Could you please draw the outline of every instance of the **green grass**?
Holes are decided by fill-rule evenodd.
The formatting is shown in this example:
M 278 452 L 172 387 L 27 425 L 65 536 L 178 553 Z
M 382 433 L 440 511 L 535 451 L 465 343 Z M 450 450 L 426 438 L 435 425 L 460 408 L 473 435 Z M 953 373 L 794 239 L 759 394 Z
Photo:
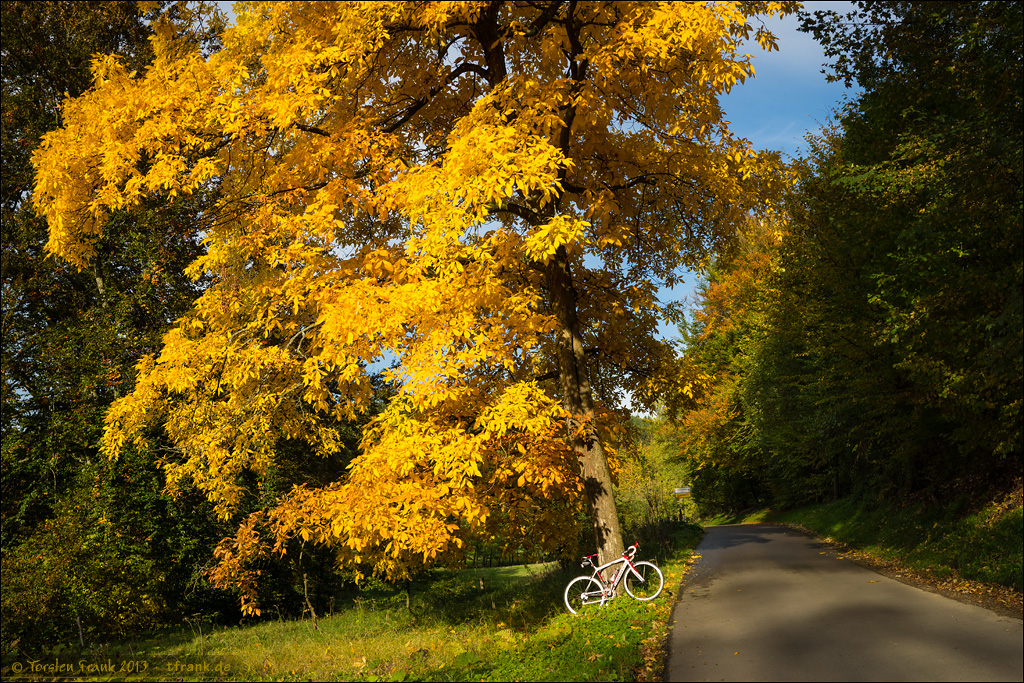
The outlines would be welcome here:
M 767 521 L 767 517 L 771 511 L 767 509 L 749 510 L 737 513 L 721 513 L 708 519 L 702 520 L 704 524 L 710 526 L 728 524 L 759 523 Z
M 86 649 L 59 647 L 42 654 L 3 661 L 4 679 L 63 678 L 66 671 L 46 671 L 39 667 L 70 664 L 76 677 L 92 680 L 136 680 L 178 678 L 186 680 L 421 680 L 441 681 L 570 680 L 592 681 L 648 679 L 661 667 L 659 659 L 676 590 L 692 550 L 702 534 L 697 526 L 680 525 L 672 552 L 661 558 L 640 557 L 657 561 L 666 577 L 666 591 L 652 603 L 639 603 L 624 596 L 592 614 L 574 617 L 566 612 L 561 596 L 568 581 L 581 571 L 562 571 L 554 564 L 434 573 L 432 580 L 414 585 L 411 611 L 406 609 L 404 591 L 367 591 L 319 619 L 316 628 L 311 621 L 268 621 L 251 626 L 227 628 L 197 624 L 142 640 Z M 36 660 L 37 676 L 26 676 L 30 658 Z M 146 670 L 129 676 L 124 668 Z M 83 671 L 82 665 L 98 667 L 94 672 Z

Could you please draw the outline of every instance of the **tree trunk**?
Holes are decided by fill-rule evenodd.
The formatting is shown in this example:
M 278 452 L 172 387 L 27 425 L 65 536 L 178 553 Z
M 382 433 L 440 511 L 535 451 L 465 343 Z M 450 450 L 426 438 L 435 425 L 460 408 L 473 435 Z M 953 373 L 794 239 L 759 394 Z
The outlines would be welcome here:
M 583 343 L 577 319 L 577 294 L 573 285 L 566 252 L 563 246 L 546 265 L 546 281 L 554 314 L 558 322 L 557 361 L 561 386 L 563 407 L 570 416 L 568 427 L 569 435 L 579 463 L 581 478 L 585 489 L 595 542 L 601 564 L 617 559 L 624 549 L 617 511 L 613 495 L 611 475 L 603 445 L 597 435 L 591 389 L 589 382 Z
M 315 630 L 319 631 L 317 616 L 314 607 L 309 598 L 307 574 L 303 571 L 303 585 L 305 602 L 311 616 L 313 625 Z
M 597 549 L 601 563 L 617 559 L 624 550 L 605 451 L 596 433 L 592 398 L 577 317 L 577 294 L 573 286 L 566 249 L 562 246 L 544 268 L 553 310 L 559 322 L 557 360 L 561 384 L 563 406 L 570 416 L 569 434 L 580 465 L 581 478 L 585 488 Z M 508 77 L 501 28 L 497 25 L 501 3 L 490 3 L 473 27 L 474 34 L 485 50 L 487 80 L 493 89 Z M 577 82 L 572 94 L 580 95 L 587 80 L 588 62 L 582 58 L 584 47 L 580 40 L 580 24 L 575 21 L 575 1 L 568 5 L 564 19 L 569 43 L 566 47 L 567 77 Z M 563 126 L 551 143 L 571 158 L 572 127 L 576 112 L 575 98 L 571 99 L 560 111 Z M 558 213 L 559 199 L 544 207 L 540 197 L 534 195 L 531 210 L 536 217 L 546 216 L 551 217 Z M 559 171 L 559 178 L 565 180 L 565 168 Z
M 298 568 L 302 573 L 305 604 L 309 611 L 311 616 L 313 625 L 315 630 L 319 631 L 317 616 L 314 608 L 310 600 L 308 589 L 308 581 L 307 574 L 302 566 L 302 562 L 304 551 L 304 543 L 303 547 L 300 551 L 298 562 Z

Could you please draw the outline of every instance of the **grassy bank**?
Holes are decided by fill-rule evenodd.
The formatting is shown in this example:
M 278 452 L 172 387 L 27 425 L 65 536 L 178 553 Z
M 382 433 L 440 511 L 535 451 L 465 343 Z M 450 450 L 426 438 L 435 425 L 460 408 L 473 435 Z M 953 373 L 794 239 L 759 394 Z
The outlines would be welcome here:
M 679 526 L 672 552 L 656 559 L 640 551 L 641 558 L 656 560 L 666 577 L 666 593 L 651 603 L 639 603 L 625 597 L 590 615 L 574 617 L 566 613 L 561 597 L 568 580 L 581 571 L 561 571 L 556 564 L 436 573 L 430 581 L 414 584 L 408 610 L 404 591 L 364 592 L 316 621 L 269 621 L 249 626 L 224 628 L 198 622 L 143 640 L 86 649 L 59 646 L 43 653 L 24 653 L 3 662 L 4 680 L 74 677 L 101 680 L 181 678 L 185 680 L 425 680 L 441 681 L 484 680 L 579 680 L 583 681 L 650 680 L 661 667 L 660 657 L 675 592 L 700 533 L 699 527 Z

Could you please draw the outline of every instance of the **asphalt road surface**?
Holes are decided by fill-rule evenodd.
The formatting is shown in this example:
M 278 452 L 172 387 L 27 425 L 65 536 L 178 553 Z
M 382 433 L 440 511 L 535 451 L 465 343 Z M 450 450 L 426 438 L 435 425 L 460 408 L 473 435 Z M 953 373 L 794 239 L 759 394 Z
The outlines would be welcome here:
M 1023 621 L 909 586 L 859 566 L 811 536 L 786 527 L 767 525 L 711 526 L 696 552 L 701 556 L 682 584 L 680 599 L 673 612 L 665 681 L 1021 681 L 1024 677 L 1024 630 Z

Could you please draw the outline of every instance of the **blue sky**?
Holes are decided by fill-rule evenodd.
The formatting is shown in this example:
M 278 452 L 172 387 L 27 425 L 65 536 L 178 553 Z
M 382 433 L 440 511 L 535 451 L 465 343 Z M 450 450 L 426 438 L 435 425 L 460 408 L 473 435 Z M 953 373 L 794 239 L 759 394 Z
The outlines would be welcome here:
M 753 56 L 756 77 L 737 87 L 721 101 L 733 132 L 750 140 L 756 148 L 780 150 L 790 155 L 797 154 L 808 131 L 817 131 L 848 92 L 840 83 L 827 83 L 822 71 L 825 58 L 821 47 L 810 35 L 797 31 L 798 21 L 795 14 L 781 19 L 773 18 L 764 23 L 777 36 L 779 51 L 765 53 L 752 41 L 746 51 Z M 852 2 L 804 2 L 805 10 L 833 9 L 842 14 L 855 8 Z
M 822 48 L 810 35 L 797 31 L 799 23 L 795 14 L 781 19 L 772 17 L 764 22 L 778 40 L 779 50 L 765 54 L 752 39 L 746 50 L 753 58 L 755 77 L 736 87 L 721 101 L 726 120 L 735 134 L 749 140 L 754 148 L 778 150 L 791 157 L 797 156 L 806 147 L 805 136 L 818 131 L 850 93 L 841 83 L 827 83 L 822 70 L 826 61 Z M 661 290 L 659 298 L 664 302 L 686 299 L 691 303 L 696 279 L 695 274 L 675 288 Z M 804 2 L 807 11 L 831 9 L 843 14 L 855 8 L 852 2 Z M 662 338 L 677 338 L 679 333 L 672 325 L 664 324 L 658 329 Z

